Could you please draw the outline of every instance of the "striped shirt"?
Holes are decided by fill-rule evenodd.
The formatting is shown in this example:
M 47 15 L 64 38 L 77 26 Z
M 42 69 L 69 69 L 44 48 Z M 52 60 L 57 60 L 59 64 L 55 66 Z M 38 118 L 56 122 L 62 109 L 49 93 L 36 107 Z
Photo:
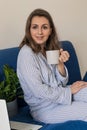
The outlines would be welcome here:
M 63 117 L 61 117 L 59 116 L 57 120 L 56 117 L 55 117 L 57 110 L 61 115 L 62 111 L 60 113 L 60 106 L 70 106 L 72 102 L 72 96 L 70 88 L 66 85 L 68 81 L 68 72 L 66 67 L 65 66 L 66 73 L 66 77 L 64 77 L 58 72 L 57 65 L 49 65 L 47 62 L 46 58 L 40 53 L 37 54 L 33 52 L 31 48 L 26 45 L 24 45 L 21 49 L 18 55 L 17 66 L 17 75 L 18 75 L 21 86 L 24 92 L 24 98 L 28 105 L 29 105 L 31 112 L 31 113 L 36 120 L 39 120 L 48 123 L 52 123 L 61 122 L 67 120 Z M 47 114 L 51 115 L 45 120 Z M 52 112 L 56 107 L 56 112 Z M 51 114 L 55 115 L 54 116 L 54 119 L 53 117 Z M 52 121 L 48 120 L 52 118 Z M 45 116 L 44 118 L 44 114 L 46 114 Z M 60 122 L 59 120 L 60 117 Z M 71 117 L 70 119 L 72 119 Z M 54 120 L 56 119 L 56 121 Z

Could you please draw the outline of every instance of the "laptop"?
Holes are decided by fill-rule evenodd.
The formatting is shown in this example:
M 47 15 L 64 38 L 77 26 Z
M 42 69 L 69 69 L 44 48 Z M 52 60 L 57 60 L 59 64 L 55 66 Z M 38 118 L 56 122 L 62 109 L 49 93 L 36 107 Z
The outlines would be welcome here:
M 1 100 L 0 98 L 0 130 L 10 130 L 9 118 L 8 115 L 7 108 L 5 100 Z
M 0 98 L 0 130 L 37 130 L 42 127 L 41 125 L 37 125 L 28 123 L 25 123 L 13 121 L 9 121 L 8 111 L 7 110 L 6 101 L 2 99 L 2 101 Z

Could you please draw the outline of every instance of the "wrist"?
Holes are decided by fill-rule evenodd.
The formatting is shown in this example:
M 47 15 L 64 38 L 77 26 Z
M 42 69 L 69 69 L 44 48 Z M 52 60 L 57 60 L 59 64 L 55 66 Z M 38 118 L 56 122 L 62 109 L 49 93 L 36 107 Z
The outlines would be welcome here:
M 66 76 L 66 72 L 65 68 L 64 63 L 59 63 L 57 67 L 60 74 L 64 77 Z

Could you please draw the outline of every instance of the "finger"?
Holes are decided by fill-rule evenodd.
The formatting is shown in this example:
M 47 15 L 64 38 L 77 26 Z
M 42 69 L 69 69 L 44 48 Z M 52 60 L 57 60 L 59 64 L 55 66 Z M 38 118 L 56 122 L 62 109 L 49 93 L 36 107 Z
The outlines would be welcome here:
M 68 56 L 66 52 L 62 52 L 61 56 L 59 57 L 61 57 L 61 61 L 66 62 L 69 58 L 69 54 Z
M 62 47 L 59 51 L 60 56 L 63 51 Z
M 60 50 L 60 55 L 64 55 L 64 57 L 68 57 L 69 59 L 70 56 L 68 52 L 67 51 L 63 51 L 63 49 Z
M 66 51 L 64 51 L 64 55 L 69 58 L 70 56 L 68 52 Z

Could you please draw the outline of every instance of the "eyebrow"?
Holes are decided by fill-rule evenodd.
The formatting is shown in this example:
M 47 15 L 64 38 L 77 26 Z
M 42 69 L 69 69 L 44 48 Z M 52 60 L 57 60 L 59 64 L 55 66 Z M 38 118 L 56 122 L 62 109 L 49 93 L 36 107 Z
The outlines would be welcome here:
M 43 25 L 47 25 L 48 26 L 50 24 L 41 24 Z M 33 25 L 39 25 L 37 24 L 30 24 Z

